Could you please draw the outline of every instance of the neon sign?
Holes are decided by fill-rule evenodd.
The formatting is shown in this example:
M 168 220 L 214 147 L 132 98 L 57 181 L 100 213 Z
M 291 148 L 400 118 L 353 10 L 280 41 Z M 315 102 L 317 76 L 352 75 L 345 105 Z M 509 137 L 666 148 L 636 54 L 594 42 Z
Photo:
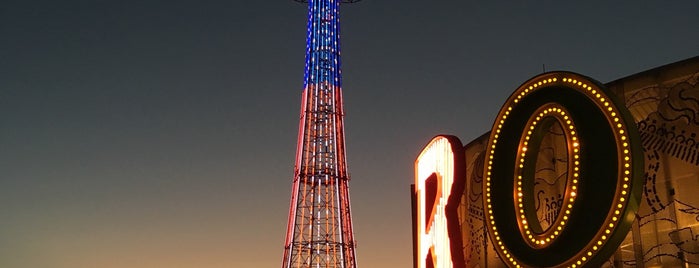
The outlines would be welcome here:
M 485 209 L 484 214 L 488 232 L 501 259 L 510 267 L 577 267 L 586 266 L 597 267 L 614 253 L 630 229 L 640 199 L 643 170 L 643 157 L 640 139 L 633 120 L 627 109 L 599 83 L 580 75 L 566 72 L 555 72 L 538 76 L 524 83 L 505 103 L 495 121 L 486 150 L 487 163 L 484 172 Z M 531 167 L 537 159 L 532 156 L 542 137 L 538 123 L 546 120 L 558 122 L 564 126 L 568 153 L 569 169 L 561 211 L 553 224 L 545 230 L 538 225 L 532 208 L 534 179 Z
M 415 193 L 417 197 L 417 212 L 418 268 L 438 268 L 463 267 L 464 262 L 460 230 L 456 208 L 458 207 L 464 188 L 464 167 L 465 163 L 462 144 L 455 136 L 437 136 L 431 140 L 418 157 L 415 163 Z

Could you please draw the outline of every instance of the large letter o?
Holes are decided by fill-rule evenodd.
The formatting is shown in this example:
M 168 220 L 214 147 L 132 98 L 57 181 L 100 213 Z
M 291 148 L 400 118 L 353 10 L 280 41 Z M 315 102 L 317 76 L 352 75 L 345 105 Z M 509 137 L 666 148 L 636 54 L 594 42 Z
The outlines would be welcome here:
M 627 234 L 637 211 L 641 193 L 643 170 L 643 155 L 638 132 L 632 117 L 624 105 L 600 83 L 580 75 L 567 72 L 553 72 L 540 75 L 524 83 L 508 99 L 500 111 L 494 123 L 486 149 L 483 190 L 485 194 L 485 220 L 488 233 L 495 248 L 502 260 L 510 267 L 597 267 L 610 258 Z M 558 122 L 565 131 L 565 136 L 570 162 L 567 180 L 563 194 L 563 205 L 556 220 L 545 230 L 532 222 L 533 192 L 526 190 L 532 188 L 533 179 L 531 169 L 541 137 L 539 125 L 546 122 Z

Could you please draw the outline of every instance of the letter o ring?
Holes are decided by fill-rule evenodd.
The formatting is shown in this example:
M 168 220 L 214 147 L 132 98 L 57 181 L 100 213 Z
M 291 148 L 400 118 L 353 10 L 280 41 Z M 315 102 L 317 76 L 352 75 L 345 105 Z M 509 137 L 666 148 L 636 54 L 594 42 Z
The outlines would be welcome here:
M 639 205 L 643 178 L 643 153 L 637 128 L 629 112 L 623 104 L 600 83 L 578 74 L 567 72 L 551 72 L 536 77 L 524 83 L 509 97 L 496 118 L 485 153 L 486 164 L 484 169 L 485 219 L 488 234 L 499 256 L 509 267 L 598 267 L 614 253 L 629 231 Z M 536 157 L 543 135 L 541 129 L 547 123 L 558 123 L 564 131 L 568 155 L 568 169 L 561 210 L 553 223 L 544 231 L 539 224 L 534 209 L 534 191 L 527 190 L 533 188 Z

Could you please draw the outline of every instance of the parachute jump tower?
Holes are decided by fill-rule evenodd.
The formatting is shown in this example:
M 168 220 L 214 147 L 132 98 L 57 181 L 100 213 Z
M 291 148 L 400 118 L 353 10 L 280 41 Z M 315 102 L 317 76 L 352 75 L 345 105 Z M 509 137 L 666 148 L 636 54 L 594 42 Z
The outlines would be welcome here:
M 341 85 L 339 19 L 339 3 L 352 3 L 360 0 L 294 0 L 298 2 L 308 3 L 308 17 L 305 70 L 297 148 L 292 190 L 282 268 L 356 268 L 355 243 L 353 232 L 348 187 L 349 177 L 347 171 L 343 120 L 344 114 Z

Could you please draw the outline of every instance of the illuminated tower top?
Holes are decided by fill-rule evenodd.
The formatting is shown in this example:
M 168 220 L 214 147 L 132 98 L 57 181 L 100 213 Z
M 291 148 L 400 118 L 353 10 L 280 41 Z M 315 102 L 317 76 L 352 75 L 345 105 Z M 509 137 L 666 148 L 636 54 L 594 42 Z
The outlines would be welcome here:
M 306 58 L 304 84 L 305 89 L 309 84 L 328 83 L 337 87 L 341 87 L 341 73 L 339 23 L 339 3 L 354 3 L 361 0 L 293 0 L 299 2 L 308 3 L 308 17 L 306 51 Z
M 362 0 L 342 0 L 340 1 L 336 1 L 334 2 L 349 3 L 353 3 L 361 1 Z M 311 1 L 305 0 L 294 0 L 294 1 L 303 3 L 307 3 Z

